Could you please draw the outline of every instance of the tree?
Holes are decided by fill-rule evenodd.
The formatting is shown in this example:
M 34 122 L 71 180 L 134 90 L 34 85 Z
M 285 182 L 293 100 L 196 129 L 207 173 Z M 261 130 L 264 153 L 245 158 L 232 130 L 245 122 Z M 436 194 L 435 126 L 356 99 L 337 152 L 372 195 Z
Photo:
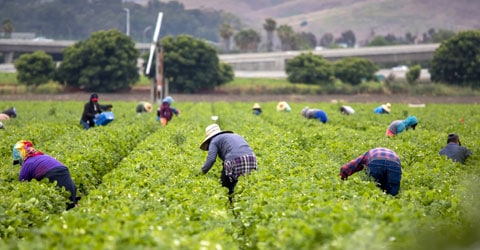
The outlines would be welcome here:
M 411 32 L 407 32 L 405 35 L 405 40 L 407 44 L 414 44 L 416 39 L 416 35 L 415 37 Z
M 311 53 L 302 53 L 302 54 L 286 61 L 286 72 L 288 77 L 288 81 L 292 83 L 298 83 L 315 84 L 328 83 L 333 75 L 333 69 L 331 63 L 319 55 L 315 55 Z
M 319 42 L 320 45 L 324 47 L 329 47 L 332 43 L 334 39 L 334 37 L 332 33 L 325 33 L 321 38 Z
M 296 39 L 298 39 L 296 34 L 293 30 L 291 26 L 287 25 L 282 25 L 278 27 L 277 32 L 279 38 L 281 42 L 281 47 L 283 51 L 294 50 L 298 47 Z
M 356 85 L 360 84 L 364 80 L 375 80 L 375 72 L 379 69 L 374 63 L 367 59 L 364 58 L 352 57 L 349 58 L 344 58 L 334 63 L 334 71 L 335 76 L 343 82 L 353 84 L 351 85 Z
M 408 83 L 412 85 L 416 83 L 418 80 L 420 76 L 421 72 L 421 67 L 420 65 L 416 65 L 411 67 L 410 67 L 408 72 L 406 74 L 406 78 Z
M 355 35 L 352 30 L 347 30 L 341 34 L 341 41 L 343 41 L 343 43 L 347 44 L 348 47 L 352 47 L 355 46 L 356 42 L 356 38 Z
M 135 44 L 131 38 L 117 30 L 110 30 L 108 31 L 100 31 L 93 33 L 91 37 L 84 41 L 78 42 L 64 51 L 64 59 L 58 70 L 56 80 L 64 83 L 68 86 L 80 88 L 90 91 L 103 92 L 109 92 L 129 88 L 138 81 L 139 77 L 137 66 L 137 60 L 139 56 L 139 51 L 135 48 Z
M 223 49 L 224 53 L 229 53 L 230 51 L 230 44 L 231 38 L 234 32 L 233 28 L 227 23 L 223 23 L 220 28 L 220 37 L 222 38 L 223 42 Z
M 392 44 L 386 40 L 385 37 L 381 36 L 376 36 L 372 39 L 373 40 L 369 42 L 367 46 L 387 46 Z
M 432 38 L 432 42 L 436 43 L 440 43 L 446 40 L 447 40 L 455 35 L 455 32 L 453 31 L 442 29 L 438 30 L 440 31 L 434 33 Z
M 235 42 L 239 48 L 242 52 L 256 52 L 257 50 L 258 44 L 260 41 L 260 35 L 255 30 L 251 29 L 244 29 L 237 33 L 234 37 Z
M 200 91 L 213 90 L 215 87 L 230 81 L 233 79 L 233 71 L 232 66 L 220 63 L 216 49 L 203 40 L 195 38 L 189 35 L 179 35 L 175 37 L 171 36 L 166 36 L 160 40 L 164 50 L 164 75 L 170 82 L 169 88 L 172 92 L 183 93 L 195 93 Z
M 464 31 L 441 43 L 434 53 L 434 57 L 430 66 L 429 71 L 431 75 L 431 80 L 437 82 L 445 82 L 454 85 L 480 87 L 480 45 L 480 31 Z
M 264 25 L 263 23 L 263 28 L 265 29 L 267 36 L 267 51 L 269 52 L 273 51 L 273 33 L 276 29 L 276 22 L 275 20 L 271 18 L 267 18 L 265 21 Z
M 27 86 L 32 86 L 35 88 L 42 84 L 46 83 L 53 78 L 55 71 L 55 63 L 52 57 L 43 51 L 37 51 L 30 54 L 23 54 L 16 60 L 14 64 L 17 71 L 17 79 L 21 84 L 25 84 Z
M 11 38 L 12 32 L 13 34 L 14 29 L 13 25 L 10 19 L 6 18 L 8 19 L 4 19 L 2 23 L 2 29 L 4 33 L 5 38 Z
M 299 35 L 302 41 L 302 47 L 305 47 L 305 49 L 311 49 L 315 48 L 317 44 L 316 37 L 313 33 L 309 32 L 300 32 Z

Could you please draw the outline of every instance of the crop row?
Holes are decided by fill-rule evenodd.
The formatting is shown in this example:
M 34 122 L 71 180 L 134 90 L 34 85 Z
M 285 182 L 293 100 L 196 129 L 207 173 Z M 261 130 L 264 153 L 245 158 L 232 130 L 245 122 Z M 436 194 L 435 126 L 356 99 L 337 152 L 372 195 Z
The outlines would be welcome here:
M 34 248 L 113 249 L 135 248 L 142 249 L 164 248 L 175 249 L 332 249 L 425 248 L 429 245 L 436 249 L 473 244 L 479 236 L 475 229 L 478 225 L 478 174 L 475 170 L 478 160 L 479 108 L 465 105 L 429 105 L 423 109 L 413 109 L 401 104 L 395 104 L 391 115 L 375 115 L 372 111 L 376 104 L 352 104 L 357 112 L 352 116 L 341 116 L 335 103 L 292 103 L 292 113 L 274 112 L 276 103 L 264 103 L 262 116 L 252 116 L 249 103 L 175 103 L 183 112 L 167 126 L 161 128 L 151 113 L 138 116 L 134 113 L 134 103 L 123 102 L 115 103 L 116 120 L 107 126 L 84 131 L 78 125 L 80 103 L 35 103 L 36 112 L 24 112 L 15 120 L 10 121 L 0 140 L 2 147 L 2 191 L 6 194 L 0 205 L 5 214 L 0 222 L 1 247 L 28 249 Z M 207 154 L 198 149 L 211 115 L 218 115 L 221 128 L 231 130 L 244 136 L 256 153 L 259 161 L 259 171 L 241 179 L 230 204 L 227 191 L 219 185 L 220 160 L 206 176 L 198 174 Z M 37 147 L 61 160 L 69 167 L 82 195 L 80 206 L 65 213 L 57 208 L 66 201 L 46 182 L 19 183 L 15 180 L 19 170 L 11 165 L 11 146 L 18 138 L 35 140 Z M 388 147 L 397 152 L 403 162 L 403 176 L 400 194 L 396 198 L 383 194 L 362 172 L 342 182 L 338 175 L 340 166 L 373 147 Z M 455 164 L 437 154 L 449 132 L 459 133 L 465 145 L 474 150 L 474 156 L 464 165 Z M 385 138 L 385 129 L 392 120 L 404 118 L 407 113 L 418 116 L 420 123 L 415 131 L 407 131 L 394 138 Z M 325 124 L 303 118 L 299 111 L 306 105 L 327 110 L 330 121 Z M 29 103 L 17 102 L 17 109 L 25 111 Z

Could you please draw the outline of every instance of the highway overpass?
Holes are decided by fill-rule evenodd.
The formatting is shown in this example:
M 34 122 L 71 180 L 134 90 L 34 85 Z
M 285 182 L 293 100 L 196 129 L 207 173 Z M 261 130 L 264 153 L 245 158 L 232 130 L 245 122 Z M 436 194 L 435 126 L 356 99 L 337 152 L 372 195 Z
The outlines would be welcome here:
M 406 45 L 390 46 L 370 47 L 352 48 L 330 49 L 306 51 L 291 51 L 281 52 L 259 53 L 235 54 L 219 54 L 220 60 L 231 65 L 235 71 L 284 71 L 286 60 L 306 52 L 312 52 L 313 54 L 320 55 L 328 60 L 333 61 L 346 57 L 359 57 L 366 58 L 376 63 L 398 64 L 407 62 L 412 63 L 423 62 L 432 60 L 436 49 L 438 48 L 439 44 L 422 44 L 418 45 Z M 0 52 L 4 54 L 4 63 L 12 63 L 14 52 L 27 53 L 42 50 L 49 54 L 61 54 L 63 49 L 73 45 L 76 41 L 37 41 L 22 39 L 0 39 Z M 150 44 L 146 43 L 137 43 L 136 48 L 142 51 L 148 51 Z

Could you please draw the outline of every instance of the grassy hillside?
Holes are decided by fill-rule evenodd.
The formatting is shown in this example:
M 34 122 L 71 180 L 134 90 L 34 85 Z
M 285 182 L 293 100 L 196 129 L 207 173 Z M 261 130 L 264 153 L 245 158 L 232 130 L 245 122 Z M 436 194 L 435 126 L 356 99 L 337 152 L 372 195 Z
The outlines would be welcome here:
M 332 33 L 336 36 L 349 29 L 354 31 L 358 40 L 370 39 L 372 29 L 376 35 L 385 35 L 390 33 L 400 36 L 407 32 L 416 33 L 420 35 L 431 28 L 440 29 L 440 28 L 454 30 L 476 29 L 480 28 L 480 19 L 476 12 L 480 7 L 480 1 L 460 0 L 455 1 L 447 0 L 427 0 L 423 1 L 413 0 L 321 0 L 317 1 L 307 0 L 207 0 L 203 1 L 191 0 L 177 0 L 189 8 L 205 8 L 222 9 L 241 17 L 246 22 L 259 30 L 263 30 L 262 25 L 266 18 L 271 17 L 275 19 L 278 24 L 288 24 L 298 31 L 308 31 L 320 36 L 327 32 Z M 308 24 L 301 27 L 302 22 Z

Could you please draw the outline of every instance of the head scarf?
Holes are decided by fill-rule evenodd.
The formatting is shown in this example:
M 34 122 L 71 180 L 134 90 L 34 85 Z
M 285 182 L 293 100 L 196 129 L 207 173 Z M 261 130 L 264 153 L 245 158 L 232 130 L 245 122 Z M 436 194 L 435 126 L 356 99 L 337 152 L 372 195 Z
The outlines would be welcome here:
M 408 130 L 409 128 L 413 128 L 411 129 L 415 130 L 415 127 L 418 123 L 418 119 L 414 116 L 411 116 L 407 117 L 404 123 L 405 123 L 405 129 Z
M 162 101 L 163 102 L 167 102 L 170 106 L 174 101 L 174 99 L 170 96 L 165 97 Z
M 44 154 L 34 148 L 33 147 L 33 143 L 29 141 L 25 140 L 21 140 L 16 143 L 13 147 L 13 164 L 20 164 L 20 165 L 28 158 L 32 156 L 40 155 Z

